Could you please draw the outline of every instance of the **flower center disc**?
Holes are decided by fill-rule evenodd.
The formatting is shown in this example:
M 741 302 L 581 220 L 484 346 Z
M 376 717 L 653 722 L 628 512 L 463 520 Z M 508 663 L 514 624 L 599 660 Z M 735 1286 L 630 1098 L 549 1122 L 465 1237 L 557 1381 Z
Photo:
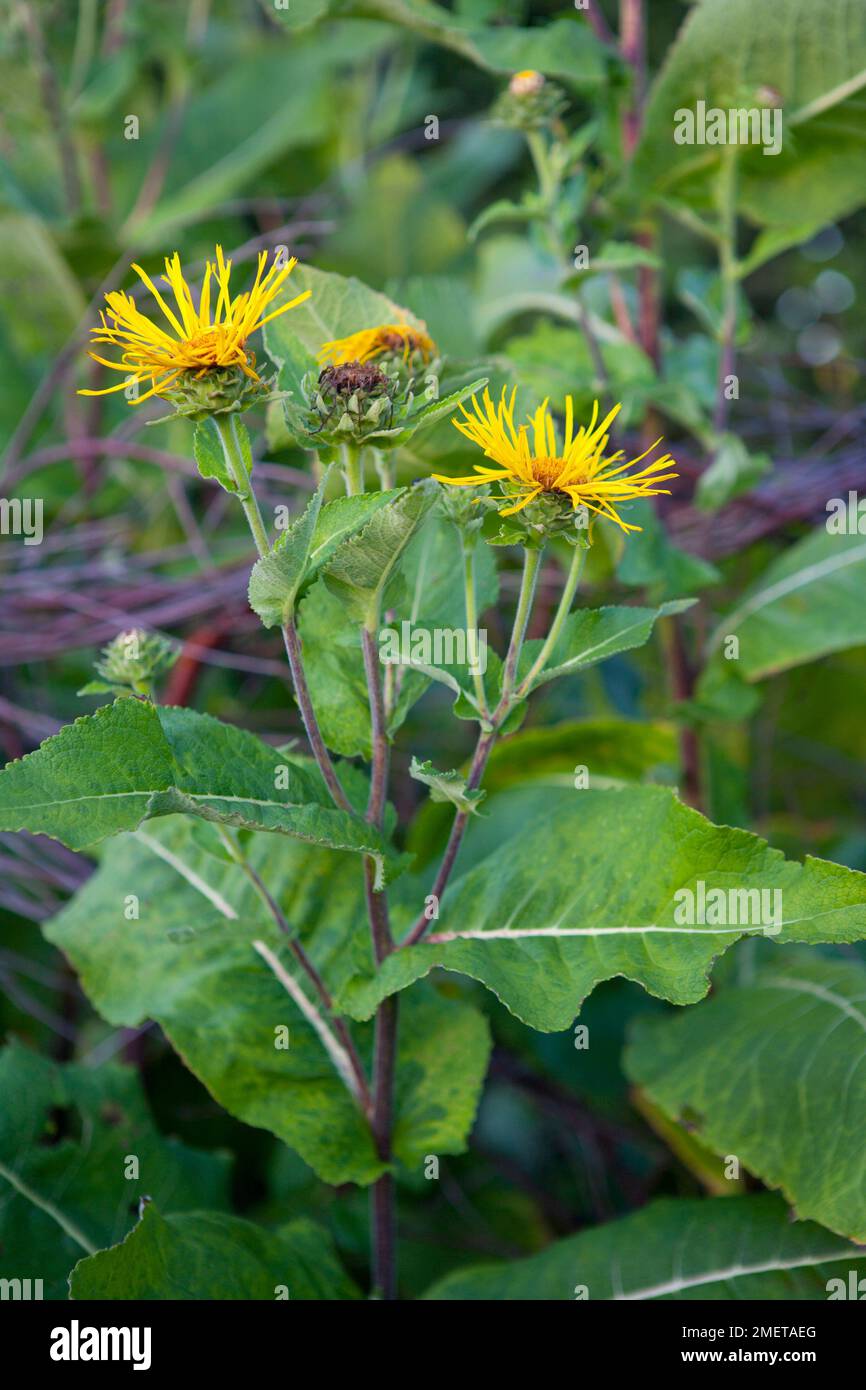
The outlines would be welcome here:
M 554 490 L 556 482 L 563 470 L 564 460 L 560 458 L 540 457 L 533 457 L 531 466 L 534 479 L 546 490 Z

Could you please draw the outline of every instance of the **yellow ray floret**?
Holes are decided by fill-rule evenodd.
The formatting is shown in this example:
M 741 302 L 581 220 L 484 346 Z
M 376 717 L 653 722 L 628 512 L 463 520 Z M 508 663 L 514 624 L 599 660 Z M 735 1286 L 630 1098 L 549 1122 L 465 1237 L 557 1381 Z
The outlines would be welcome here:
M 278 308 L 266 313 L 297 263 L 294 257 L 283 262 L 278 255 L 267 270 L 268 252 L 259 254 L 256 277 L 250 290 L 231 298 L 230 289 L 231 260 L 225 261 L 221 247 L 217 245 L 215 261 L 206 264 L 197 306 L 182 271 L 178 252 L 165 260 L 164 282 L 170 294 L 166 298 L 143 269 L 135 263 L 132 267 L 154 298 L 163 318 L 158 323 L 141 311 L 132 295 L 118 290 L 105 294 L 107 308 L 100 315 L 100 325 L 92 329 L 92 344 L 108 343 L 120 351 L 120 361 L 110 360 L 91 351 L 89 355 L 100 364 L 125 375 L 121 384 L 101 390 L 82 390 L 81 395 L 103 395 L 125 389 L 132 383 L 149 382 L 149 389 L 131 400 L 136 405 L 152 396 L 164 394 L 180 376 L 191 373 L 200 378 L 214 370 L 236 367 L 255 381 L 254 356 L 246 351 L 246 342 L 261 326 L 309 298 L 311 291 L 305 291 Z
M 660 440 L 635 459 L 625 461 L 622 450 L 607 454 L 610 427 L 621 407 L 618 403 L 602 420 L 596 401 L 589 425 L 575 429 L 573 398 L 566 397 L 564 435 L 560 444 L 547 400 L 529 418 L 529 423 L 514 427 L 516 387 L 508 398 L 505 388 L 497 406 L 486 389 L 481 402 L 473 395 L 471 412 L 461 405 L 462 418 L 454 417 L 452 423 L 489 458 L 494 466 L 477 464 L 473 475 L 457 478 L 434 474 L 437 481 L 454 486 L 474 486 L 499 482 L 512 505 L 500 510 L 503 517 L 520 511 L 544 492 L 568 495 L 575 509 L 581 506 L 612 520 L 626 532 L 642 529 L 622 520 L 615 506 L 633 498 L 653 496 L 670 491 L 657 485 L 678 476 L 669 468 L 675 461 L 666 453 L 636 472 L 628 472 L 655 450 Z
M 435 353 L 435 344 L 423 329 L 405 323 L 380 325 L 357 332 L 347 337 L 326 342 L 319 351 L 318 359 L 321 364 L 339 365 L 349 362 L 364 362 L 385 354 L 401 354 L 406 361 L 412 352 L 419 352 L 425 362 L 430 360 Z

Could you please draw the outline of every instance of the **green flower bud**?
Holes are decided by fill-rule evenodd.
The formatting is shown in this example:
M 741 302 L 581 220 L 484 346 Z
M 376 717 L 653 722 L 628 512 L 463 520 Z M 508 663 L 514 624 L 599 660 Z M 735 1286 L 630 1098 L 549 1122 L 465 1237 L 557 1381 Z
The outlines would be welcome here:
M 97 693 L 112 690 L 118 693 L 131 693 L 149 695 L 153 682 L 170 669 L 178 657 L 180 648 L 176 644 L 160 635 L 139 629 L 130 629 L 119 634 L 103 650 L 95 665 L 96 671 L 102 679 L 85 688 L 86 693 Z
M 532 69 L 514 74 L 507 89 L 500 95 L 492 110 L 493 119 L 502 124 L 525 131 L 541 129 L 553 125 L 568 106 L 568 100 L 562 88 L 544 78 L 542 74 Z
M 359 443 L 375 432 L 389 429 L 398 424 L 409 405 L 411 396 L 395 404 L 398 382 L 374 363 L 348 362 L 324 367 L 314 384 L 305 380 L 304 387 L 309 407 L 304 421 L 307 434 L 317 443 L 348 442 Z

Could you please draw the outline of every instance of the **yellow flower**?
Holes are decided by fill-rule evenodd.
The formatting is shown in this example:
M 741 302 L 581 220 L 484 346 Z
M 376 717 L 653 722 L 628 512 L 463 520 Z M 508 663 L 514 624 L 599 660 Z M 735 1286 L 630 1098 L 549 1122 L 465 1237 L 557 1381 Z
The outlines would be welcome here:
M 573 398 L 566 398 L 564 439 L 560 447 L 547 400 L 535 411 L 528 425 L 515 426 L 513 421 L 516 387 L 507 401 L 505 388 L 497 407 L 486 389 L 482 407 L 473 395 L 474 415 L 461 405 L 463 419 L 453 418 L 452 423 L 497 466 L 475 465 L 475 475 L 457 478 L 434 475 L 438 481 L 455 486 L 475 486 L 496 482 L 502 485 L 507 501 L 517 495 L 518 501 L 500 511 L 503 516 L 519 512 L 542 493 L 558 493 L 569 497 L 575 510 L 581 505 L 616 522 L 626 532 L 642 529 L 622 520 L 615 505 L 633 498 L 653 496 L 670 491 L 656 486 L 678 475 L 664 470 L 675 461 L 666 453 L 637 472 L 627 472 L 651 453 L 660 440 L 636 459 L 620 462 L 624 457 L 621 450 L 606 455 L 609 427 L 620 409 L 619 403 L 599 422 L 599 405 L 595 402 L 590 424 L 574 431 Z
M 192 374 L 198 379 L 218 369 L 237 368 L 254 382 L 259 380 L 254 368 L 255 357 L 245 349 L 248 338 L 264 324 L 309 298 L 309 289 L 268 314 L 264 312 L 281 290 L 297 261 L 293 257 L 281 265 L 276 257 L 267 272 L 268 252 L 260 252 L 253 288 L 231 299 L 230 290 L 231 261 L 224 260 L 221 246 L 216 246 L 216 262 L 206 264 L 197 308 L 183 274 L 178 253 L 165 260 L 165 283 L 174 295 L 175 307 L 169 304 L 143 269 L 135 263 L 132 267 L 155 299 L 169 328 L 143 314 L 130 294 L 118 290 L 105 295 L 107 309 L 100 314 L 100 325 L 92 329 L 92 343 L 108 343 L 120 350 L 120 361 L 109 361 L 94 352 L 88 353 L 97 363 L 124 374 L 121 384 L 101 390 L 81 390 L 81 395 L 104 395 L 124 389 L 133 382 L 150 381 L 149 391 L 132 399 L 133 405 L 166 392 L 181 375 Z
M 425 362 L 430 360 L 435 352 L 435 344 L 425 331 L 405 323 L 381 325 L 362 330 L 344 338 L 324 343 L 318 354 L 318 362 L 339 365 L 349 362 L 362 363 L 381 355 L 400 353 L 405 362 L 413 352 L 419 352 Z

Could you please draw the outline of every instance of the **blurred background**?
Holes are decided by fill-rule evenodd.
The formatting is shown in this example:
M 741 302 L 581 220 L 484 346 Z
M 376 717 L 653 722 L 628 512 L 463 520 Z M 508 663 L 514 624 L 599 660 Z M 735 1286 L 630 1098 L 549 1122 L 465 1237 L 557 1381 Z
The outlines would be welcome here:
M 595 545 L 587 582 L 593 602 L 702 593 L 702 607 L 667 638 L 554 689 L 533 708 L 529 726 L 562 728 L 540 744 L 531 771 L 502 755 L 491 764 L 491 791 L 522 815 L 520 780 L 562 779 L 564 766 L 590 761 L 611 776 L 681 780 L 684 756 L 699 759 L 693 798 L 717 821 L 752 828 L 795 857 L 808 850 L 866 870 L 863 711 L 866 694 L 866 561 L 852 568 L 845 591 L 794 613 L 804 631 L 737 687 L 701 674 L 708 637 L 768 570 L 826 521 L 828 500 L 866 486 L 863 443 L 865 110 L 857 95 L 796 129 L 778 162 L 751 151 L 745 159 L 738 251 L 755 265 L 738 290 L 735 345 L 741 393 L 726 422 L 717 420 L 721 299 L 715 249 L 694 225 L 713 205 L 700 174 L 662 188 L 671 136 L 651 98 L 634 176 L 622 131 L 641 84 L 665 69 L 691 5 L 652 0 L 643 66 L 617 47 L 618 4 L 581 9 L 511 0 L 372 0 L 355 4 L 306 0 L 4 0 L 0 70 L 0 431 L 5 445 L 0 497 L 43 500 L 42 544 L 0 535 L 0 759 L 18 758 L 94 703 L 78 697 L 102 645 L 131 625 L 158 631 L 183 643 L 161 698 L 208 711 L 277 743 L 299 733 L 278 638 L 263 631 L 245 601 L 250 543 L 226 493 L 197 475 L 186 421 L 151 426 L 165 408 L 75 394 L 107 382 L 82 349 L 106 289 L 133 287 L 132 259 L 154 274 L 176 249 L 193 280 L 218 241 L 240 266 L 278 244 L 322 269 L 355 276 L 419 314 L 449 356 L 486 362 L 494 381 L 519 380 L 530 398 L 616 394 L 629 444 L 655 425 L 681 466 L 674 494 L 626 553 L 615 535 Z M 403 1282 L 413 1294 L 460 1260 L 511 1256 L 644 1203 L 654 1193 L 712 1191 L 713 1173 L 631 1104 L 619 1056 L 634 1014 L 663 1007 L 624 981 L 597 989 L 584 1012 L 596 1041 L 589 1061 L 569 1035 L 534 1035 L 484 995 L 497 1035 L 492 1072 L 469 1155 L 445 1162 L 441 1182 L 404 1191 Z M 91 1011 L 65 962 L 37 930 L 90 873 L 90 862 L 48 839 L 0 834 L 0 1029 L 57 1060 L 133 1063 L 163 1132 L 234 1155 L 237 1210 L 267 1220 L 320 1210 L 356 1272 L 366 1260 L 366 1197 L 354 1189 L 332 1194 L 275 1138 L 231 1120 L 178 1061 L 155 1028 L 113 1031 Z M 595 336 L 563 304 L 563 270 L 518 218 L 490 218 L 497 202 L 519 203 L 535 178 L 524 132 L 490 114 L 516 68 L 537 68 L 564 91 L 563 127 L 583 144 L 568 185 L 575 245 L 613 245 L 612 268 L 568 284 Z M 297 510 L 315 483 L 312 461 L 287 438 L 278 406 L 249 415 L 262 503 Z M 434 690 L 415 709 L 394 758 L 398 775 L 420 740 L 435 765 L 457 766 L 471 737 Z M 400 460 L 402 481 L 460 461 L 460 441 L 446 423 Z M 446 825 L 434 806 L 408 836 L 422 858 L 435 852 Z M 653 274 L 655 342 L 641 333 L 643 271 Z M 652 251 L 643 266 L 622 253 L 651 227 Z M 540 623 L 557 585 L 555 555 L 541 591 Z M 501 552 L 504 594 L 514 594 L 514 556 Z M 501 610 L 484 621 L 500 643 Z M 398 809 L 413 813 L 414 782 Z

